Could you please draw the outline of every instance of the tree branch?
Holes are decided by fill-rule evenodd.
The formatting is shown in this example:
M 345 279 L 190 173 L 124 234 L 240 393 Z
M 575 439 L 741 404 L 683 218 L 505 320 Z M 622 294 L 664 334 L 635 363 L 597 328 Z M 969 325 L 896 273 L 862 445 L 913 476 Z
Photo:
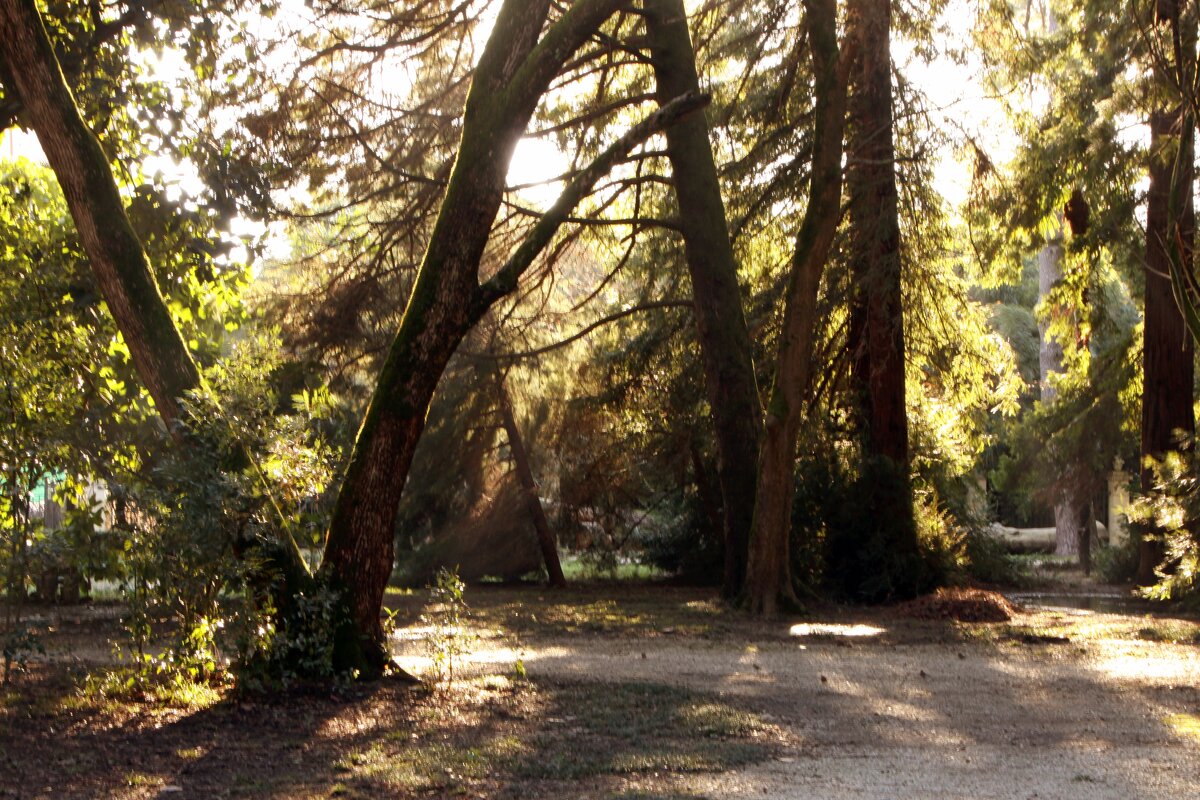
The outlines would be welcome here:
M 690 93 L 677 97 L 638 123 L 604 151 L 574 178 L 505 264 L 487 281 L 480 285 L 476 291 L 472 311 L 476 320 L 500 298 L 514 290 L 520 277 L 549 243 L 577 205 L 591 190 L 595 183 L 632 150 L 652 136 L 696 111 L 705 107 L 711 102 L 711 95 L 700 93 Z

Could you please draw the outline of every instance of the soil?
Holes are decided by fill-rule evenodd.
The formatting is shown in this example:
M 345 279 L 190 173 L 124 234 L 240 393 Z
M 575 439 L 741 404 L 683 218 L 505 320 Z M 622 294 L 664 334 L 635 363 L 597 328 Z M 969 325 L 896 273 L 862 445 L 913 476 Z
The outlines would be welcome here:
M 1200 625 L 1195 620 L 1010 606 L 993 596 L 960 593 L 891 609 L 818 608 L 804 618 L 762 622 L 724 608 L 710 592 L 676 587 L 605 584 L 554 592 L 534 587 L 471 588 L 467 594 L 471 622 L 453 680 L 415 689 L 390 681 L 329 691 L 246 697 L 224 690 L 192 703 L 110 698 L 84 691 L 84 674 L 101 672 L 119 608 L 64 609 L 47 615 L 38 631 L 50 652 L 0 693 L 0 797 L 238 797 L 871 798 L 1143 798 L 1195 796 L 1200 787 Z M 410 672 L 433 674 L 429 633 L 447 634 L 422 593 L 390 596 L 398 612 L 397 659 Z M 958 621 L 999 606 L 1012 618 L 1005 622 Z

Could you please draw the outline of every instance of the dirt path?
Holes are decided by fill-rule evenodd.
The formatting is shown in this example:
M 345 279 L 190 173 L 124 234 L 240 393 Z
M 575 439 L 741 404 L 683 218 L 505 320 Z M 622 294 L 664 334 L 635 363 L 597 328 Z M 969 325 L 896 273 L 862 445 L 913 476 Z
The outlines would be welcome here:
M 724 608 L 709 591 L 658 586 L 596 585 L 549 593 L 530 588 L 469 589 L 472 641 L 455 685 L 415 689 L 396 681 L 255 698 L 227 691 L 182 703 L 88 694 L 84 675 L 105 676 L 120 609 L 100 607 L 47 612 L 39 630 L 49 651 L 21 681 L 0 691 L 0 798 L 252 798 L 259 800 L 477 797 L 510 800 L 581 798 L 601 800 L 945 798 L 1186 798 L 1200 795 L 1200 622 L 1064 611 L 1023 612 L 1009 623 L 969 624 L 907 618 L 900 610 L 820 608 L 810 620 L 763 622 Z M 429 675 L 428 638 L 440 615 L 423 592 L 390 595 L 398 612 L 397 657 L 407 669 Z M 519 662 L 529 680 L 513 680 Z
M 557 635 L 523 646 L 523 664 L 532 678 L 665 683 L 719 694 L 756 710 L 785 731 L 788 745 L 782 756 L 743 770 L 714 776 L 683 777 L 677 787 L 685 796 L 805 798 L 1176 798 L 1197 796 L 1200 786 L 1200 649 L 1195 645 L 1105 637 L 1105 625 L 1127 632 L 1136 620 L 1091 614 L 1050 619 L 1059 628 L 1088 635 L 1063 637 L 1034 634 L 947 641 L 908 630 L 897 638 L 884 629 L 874 636 L 773 636 L 767 629 L 745 638 L 694 639 L 669 636 Z M 481 672 L 503 671 L 519 655 L 502 636 L 478 644 L 471 667 Z M 427 667 L 417 648 L 401 646 L 403 664 L 419 672 Z M 1015 620 L 1018 632 L 1046 622 L 1044 615 Z

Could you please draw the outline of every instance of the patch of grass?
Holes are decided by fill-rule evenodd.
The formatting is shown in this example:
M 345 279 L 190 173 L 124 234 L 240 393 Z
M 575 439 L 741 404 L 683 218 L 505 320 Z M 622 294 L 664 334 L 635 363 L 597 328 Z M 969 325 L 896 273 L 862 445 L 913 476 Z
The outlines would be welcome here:
M 437 721 L 418 710 L 408 723 L 376 738 L 373 743 L 339 757 L 333 765 L 343 796 L 415 793 L 443 796 L 488 794 L 487 787 L 510 786 L 522 782 L 618 781 L 634 774 L 645 780 L 666 780 L 673 774 L 726 770 L 765 759 L 774 751 L 773 729 L 754 714 L 730 705 L 713 696 L 655 684 L 556 684 L 531 681 L 494 688 L 484 679 L 465 684 L 455 706 Z
M 195 761 L 201 759 L 205 754 L 205 749 L 201 747 L 193 747 L 189 748 L 180 748 L 175 751 L 176 758 L 186 761 Z
M 135 770 L 127 773 L 124 778 L 125 784 L 130 787 L 147 787 L 160 786 L 164 784 L 163 779 L 157 776 Z
M 666 577 L 667 573 L 655 566 L 631 562 L 618 563 L 610 567 L 602 566 L 577 556 L 568 556 L 562 560 L 562 568 L 567 581 L 649 581 Z
M 610 794 L 606 796 L 605 800 L 702 800 L 703 796 L 690 793 L 682 793 L 673 791 L 661 792 L 649 792 L 638 790 Z
M 1134 636 L 1140 640 L 1177 644 L 1200 644 L 1200 624 L 1183 620 L 1163 619 L 1151 620 L 1143 620 L 1146 624 L 1136 630 Z
M 534 735 L 529 753 L 511 767 L 519 776 L 566 780 L 627 773 L 720 771 L 767 758 L 772 748 L 765 735 L 769 727 L 756 716 L 711 697 L 664 685 L 631 683 L 627 684 L 582 684 L 563 687 L 554 692 L 553 705 L 564 716 L 548 719 L 551 724 Z
M 350 775 L 355 783 L 365 782 L 377 787 L 385 786 L 393 790 L 425 791 L 461 788 L 465 791 L 463 784 L 478 781 L 492 773 L 498 763 L 510 756 L 511 751 L 508 739 L 475 747 L 461 747 L 442 742 L 418 741 L 399 749 L 389 747 L 383 742 L 378 742 L 365 749 L 350 754 L 335 762 L 334 767 L 337 772 Z
M 1187 620 L 1144 617 L 1092 615 L 1067 615 L 1056 612 L 1043 612 L 1025 615 L 1014 623 L 984 625 L 964 623 L 959 628 L 966 638 L 988 641 L 1032 644 L 1051 643 L 1068 640 L 1077 644 L 1107 640 L 1132 641 L 1146 641 L 1181 644 L 1200 644 L 1200 623 Z
M 146 676 L 131 668 L 125 667 L 106 670 L 88 675 L 83 684 L 81 692 L 63 699 L 64 707 L 112 709 L 124 703 L 133 702 L 137 703 L 149 701 L 175 708 L 197 710 L 210 707 L 221 701 L 227 687 L 177 677 L 160 681 L 154 676 Z
M 1181 713 L 1170 715 L 1164 718 L 1164 722 L 1173 732 L 1182 737 L 1190 739 L 1200 744 L 1200 716 L 1192 714 Z

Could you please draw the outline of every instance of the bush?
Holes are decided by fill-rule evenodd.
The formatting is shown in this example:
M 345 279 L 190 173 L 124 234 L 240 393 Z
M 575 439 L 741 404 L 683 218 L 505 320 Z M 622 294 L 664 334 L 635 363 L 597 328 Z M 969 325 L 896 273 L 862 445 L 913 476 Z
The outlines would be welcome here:
M 967 529 L 964 537 L 965 559 L 965 574 L 971 580 L 986 584 L 1010 586 L 1020 586 L 1028 583 L 1028 577 L 1018 561 L 1007 550 L 1003 542 L 979 526 L 972 526 Z
M 916 516 L 912 505 L 909 479 L 888 458 L 865 458 L 860 472 L 850 488 L 845 502 L 832 511 L 826 535 L 826 566 L 823 583 L 834 596 L 857 602 L 878 603 L 912 598 L 935 588 L 940 578 L 936 561 L 922 552 Z
M 689 496 L 684 499 L 677 513 L 669 516 L 666 524 L 639 538 L 642 550 L 639 560 L 690 583 L 701 585 L 716 585 L 721 582 L 724 569 L 722 531 L 712 529 L 696 496 Z
M 1141 531 L 1141 535 L 1161 539 L 1166 557 L 1156 570 L 1160 581 L 1144 590 L 1147 597 L 1160 600 L 1178 600 L 1200 605 L 1200 482 L 1193 437 L 1182 443 L 1180 451 L 1168 452 L 1162 460 L 1151 460 L 1150 466 L 1154 479 L 1148 492 L 1136 498 L 1130 516 L 1133 530 Z
M 1107 583 L 1132 583 L 1136 578 L 1140 557 L 1137 536 L 1131 535 L 1124 544 L 1116 546 L 1101 546 L 1094 555 L 1094 565 L 1098 578 Z
M 139 679 L 158 681 L 179 677 L 202 682 L 217 678 L 228 662 L 239 662 L 239 674 L 259 683 L 286 683 L 296 677 L 323 679 L 333 676 L 332 654 L 336 623 L 343 609 L 335 594 L 312 578 L 282 574 L 289 563 L 282 551 L 292 540 L 313 548 L 325 526 L 334 454 L 314 422 L 331 401 L 316 391 L 296 396 L 296 414 L 278 414 L 278 397 L 263 381 L 278 365 L 278 342 L 268 335 L 243 340 L 228 359 L 207 372 L 207 389 L 196 393 L 185 402 L 188 447 L 172 449 L 149 473 L 149 478 L 126 485 L 117 527 L 124 537 L 127 600 L 131 611 L 124 622 L 131 637 Z M 152 639 L 152 631 L 167 632 Z

